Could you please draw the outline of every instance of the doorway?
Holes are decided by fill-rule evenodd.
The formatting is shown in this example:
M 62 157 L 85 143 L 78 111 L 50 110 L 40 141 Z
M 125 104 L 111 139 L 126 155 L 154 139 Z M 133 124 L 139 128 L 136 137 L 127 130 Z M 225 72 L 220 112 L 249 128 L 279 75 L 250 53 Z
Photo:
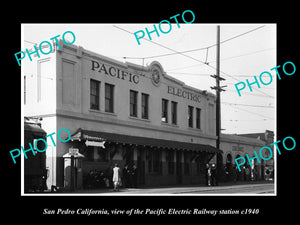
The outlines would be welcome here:
M 182 152 L 178 151 L 176 153 L 176 183 L 178 184 L 182 184 L 182 162 L 181 164 L 182 156 Z
M 141 185 L 145 184 L 145 149 L 141 148 L 138 148 L 137 151 L 137 163 L 138 179 L 138 184 L 143 184 Z

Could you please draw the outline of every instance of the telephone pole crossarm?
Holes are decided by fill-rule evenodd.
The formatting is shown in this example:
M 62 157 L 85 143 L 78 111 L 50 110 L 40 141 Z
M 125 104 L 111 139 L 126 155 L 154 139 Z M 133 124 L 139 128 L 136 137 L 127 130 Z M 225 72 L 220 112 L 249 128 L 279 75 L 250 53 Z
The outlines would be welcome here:
M 215 75 L 209 75 L 212 77 L 221 81 L 226 80 L 225 78 Z

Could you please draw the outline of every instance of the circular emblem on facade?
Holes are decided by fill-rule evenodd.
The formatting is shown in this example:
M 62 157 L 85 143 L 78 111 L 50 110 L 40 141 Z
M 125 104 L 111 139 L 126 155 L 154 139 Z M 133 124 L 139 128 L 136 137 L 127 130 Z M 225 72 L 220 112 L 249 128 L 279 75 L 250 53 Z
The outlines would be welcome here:
M 154 85 L 158 86 L 160 83 L 161 78 L 160 75 L 159 70 L 155 69 L 153 69 L 152 71 L 151 78 L 153 79 L 151 79 Z

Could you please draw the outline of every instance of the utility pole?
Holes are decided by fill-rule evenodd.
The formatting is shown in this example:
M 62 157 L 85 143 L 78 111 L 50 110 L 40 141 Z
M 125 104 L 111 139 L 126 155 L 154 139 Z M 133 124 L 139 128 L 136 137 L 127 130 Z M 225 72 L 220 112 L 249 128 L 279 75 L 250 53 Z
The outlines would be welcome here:
M 225 80 L 224 78 L 220 77 L 220 27 L 218 24 L 217 29 L 217 35 L 216 54 L 216 75 L 212 75 L 210 76 L 216 79 L 216 86 L 210 88 L 216 90 L 216 134 L 217 138 L 216 143 L 216 148 L 219 149 L 220 149 L 220 143 L 221 119 L 221 115 L 220 92 L 225 90 L 221 88 L 227 87 L 225 86 L 220 86 L 220 81 Z M 220 169 L 217 162 L 217 166 L 218 170 Z M 217 160 L 216 160 L 218 163 L 218 156 L 217 154 Z
M 218 24 L 217 29 L 217 38 L 216 57 L 216 88 L 217 86 L 216 93 L 217 97 L 216 102 L 216 131 L 217 139 L 216 146 L 219 150 L 220 144 L 220 135 L 221 123 L 221 119 L 220 94 L 221 90 L 220 89 L 220 27 Z M 221 79 L 224 80 L 224 78 Z

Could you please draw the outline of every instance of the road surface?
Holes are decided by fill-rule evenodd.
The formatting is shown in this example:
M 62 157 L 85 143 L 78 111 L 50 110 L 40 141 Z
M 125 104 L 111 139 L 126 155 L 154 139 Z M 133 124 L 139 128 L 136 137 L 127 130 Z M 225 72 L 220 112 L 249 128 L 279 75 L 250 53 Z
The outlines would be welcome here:
M 94 189 L 81 191 L 77 191 L 77 193 L 81 193 L 88 194 L 88 193 L 95 194 L 124 195 L 122 194 L 129 195 L 161 195 L 169 194 L 180 195 L 186 195 L 186 194 L 190 195 L 197 194 L 195 195 L 201 194 L 205 195 L 224 194 L 264 194 L 273 195 L 275 194 L 274 189 L 274 183 L 261 183 L 259 184 L 255 183 L 253 184 L 250 183 L 246 184 L 231 185 L 211 186 L 200 186 L 202 187 L 196 186 L 172 187 L 167 187 L 145 188 L 128 188 L 122 189 L 118 192 L 114 192 L 112 189 L 96 190 Z

